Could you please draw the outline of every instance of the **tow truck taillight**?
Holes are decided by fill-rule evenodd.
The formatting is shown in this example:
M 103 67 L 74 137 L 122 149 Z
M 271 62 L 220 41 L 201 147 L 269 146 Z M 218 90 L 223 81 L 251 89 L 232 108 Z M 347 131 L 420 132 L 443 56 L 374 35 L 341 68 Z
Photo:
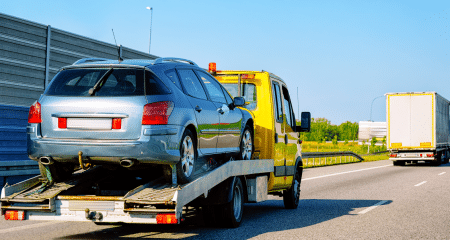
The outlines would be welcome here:
M 397 154 L 390 154 L 390 157 L 394 158 L 397 157 Z
M 39 102 L 35 101 L 31 106 L 29 110 L 28 121 L 28 123 L 40 123 L 42 122 L 41 117 L 41 106 Z
M 255 74 L 242 74 L 241 77 L 243 79 L 254 79 L 255 78 Z
M 209 73 L 213 75 L 216 74 L 216 63 L 212 62 L 210 64 L 209 62 L 209 67 L 208 69 Z
M 171 113 L 173 109 L 173 103 L 169 101 L 165 101 L 161 102 L 158 102 L 146 104 L 143 111 L 142 125 L 164 125 L 168 123 L 168 120 Z
M 166 213 L 162 214 L 157 214 L 156 218 L 157 222 L 157 224 L 177 224 L 178 222 L 177 218 L 176 217 L 175 213 Z
M 427 157 L 434 157 L 434 154 L 427 154 Z
M 11 210 L 7 210 L 5 214 L 5 220 L 25 220 L 25 211 Z

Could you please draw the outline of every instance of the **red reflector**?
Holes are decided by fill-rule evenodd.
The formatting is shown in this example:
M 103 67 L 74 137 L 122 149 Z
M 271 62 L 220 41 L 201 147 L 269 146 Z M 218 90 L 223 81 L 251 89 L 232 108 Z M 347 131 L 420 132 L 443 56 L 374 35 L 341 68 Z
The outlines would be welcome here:
M 5 220 L 24 220 L 25 218 L 25 211 L 8 210 L 5 214 Z
M 397 154 L 391 154 L 390 157 L 394 157 L 393 158 L 397 157 Z
M 423 157 L 423 154 L 420 154 L 420 157 Z
M 434 154 L 427 154 L 427 157 L 434 157 Z
M 65 129 L 67 128 L 67 118 L 58 118 L 58 128 Z
M 255 74 L 242 74 L 241 77 L 241 79 L 254 79 L 255 78 Z
M 165 214 L 157 214 L 156 219 L 157 220 L 157 224 L 177 224 L 178 222 L 177 218 L 176 217 L 175 213 L 169 213 Z
M 210 63 L 209 64 L 209 72 L 212 74 L 216 73 L 216 63 L 212 62 Z
M 121 118 L 113 118 L 112 121 L 112 129 L 121 129 Z
M 142 125 L 162 125 L 167 124 L 168 120 L 169 117 L 173 109 L 173 103 L 169 101 L 165 101 L 163 102 L 158 102 L 147 104 L 144 106 L 142 122 Z
M 40 123 L 42 122 L 41 117 L 41 106 L 39 102 L 35 101 L 31 106 L 29 110 L 28 121 L 28 123 Z

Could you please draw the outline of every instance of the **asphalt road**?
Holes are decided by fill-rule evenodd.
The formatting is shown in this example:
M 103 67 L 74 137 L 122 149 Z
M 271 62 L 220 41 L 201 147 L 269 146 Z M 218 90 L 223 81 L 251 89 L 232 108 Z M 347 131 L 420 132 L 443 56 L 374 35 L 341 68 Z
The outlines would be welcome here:
M 304 170 L 300 206 L 295 210 L 286 210 L 280 197 L 269 197 L 268 201 L 262 203 L 245 205 L 244 220 L 238 229 L 210 228 L 204 226 L 201 215 L 194 217 L 188 217 L 183 225 L 169 226 L 143 225 L 96 225 L 92 223 L 76 222 L 10 221 L 0 220 L 0 239 L 149 239 L 153 238 L 170 239 L 450 239 L 450 187 L 450 163 L 438 167 L 422 164 L 404 166 L 393 166 L 391 160 L 341 165 L 309 169 Z

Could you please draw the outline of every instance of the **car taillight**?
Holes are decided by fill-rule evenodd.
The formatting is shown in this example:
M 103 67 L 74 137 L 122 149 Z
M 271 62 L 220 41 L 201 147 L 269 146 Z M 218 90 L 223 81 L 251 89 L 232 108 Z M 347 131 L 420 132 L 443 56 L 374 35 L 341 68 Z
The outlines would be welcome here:
M 28 121 L 28 123 L 40 123 L 42 122 L 41 115 L 41 106 L 39 102 L 35 101 L 31 106 L 29 110 Z
M 121 129 L 121 118 L 113 118 L 112 121 L 112 129 Z
M 173 103 L 169 101 L 166 101 L 162 102 L 158 102 L 146 104 L 143 111 L 142 125 L 163 125 L 168 123 L 168 120 L 171 113 L 173 109 Z
M 7 210 L 5 214 L 5 220 L 25 220 L 25 211 L 9 210 Z
M 165 214 L 157 214 L 156 219 L 157 220 L 157 224 L 177 224 L 178 222 L 177 218 L 176 217 L 175 213 L 169 213 Z
M 67 118 L 58 118 L 58 128 L 62 129 L 66 129 L 67 127 Z
M 397 157 L 397 154 L 390 154 L 390 157 L 394 157 L 393 158 Z

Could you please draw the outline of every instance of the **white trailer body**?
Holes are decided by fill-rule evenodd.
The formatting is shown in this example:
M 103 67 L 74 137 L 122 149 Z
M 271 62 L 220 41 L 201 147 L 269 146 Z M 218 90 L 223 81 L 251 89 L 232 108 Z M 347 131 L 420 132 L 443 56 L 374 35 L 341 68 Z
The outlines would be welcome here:
M 450 145 L 449 110 L 449 101 L 444 98 L 435 92 L 414 92 L 412 93 L 386 93 L 386 100 L 387 136 L 387 145 L 388 149 L 391 153 L 390 159 L 394 161 L 394 165 L 403 165 L 407 162 L 427 161 L 431 161 L 439 165 L 443 161 L 448 161 L 448 152 Z

